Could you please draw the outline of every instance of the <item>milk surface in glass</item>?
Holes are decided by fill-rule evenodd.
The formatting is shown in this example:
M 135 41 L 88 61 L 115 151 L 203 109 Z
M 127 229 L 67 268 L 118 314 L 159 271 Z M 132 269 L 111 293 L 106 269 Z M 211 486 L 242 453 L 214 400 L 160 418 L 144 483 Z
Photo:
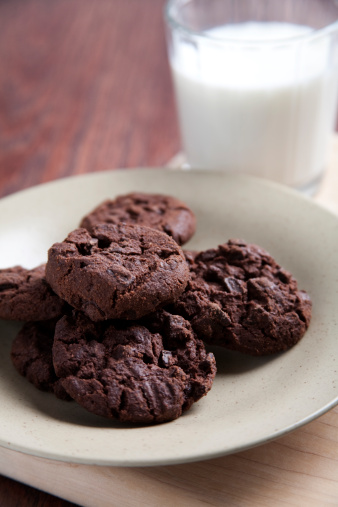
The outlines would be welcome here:
M 321 36 L 310 41 L 299 36 L 310 34 L 314 30 L 308 27 L 286 23 L 270 22 L 250 22 L 223 26 L 204 32 L 204 42 L 196 47 L 190 42 L 172 41 L 180 46 L 173 54 L 171 62 L 178 106 L 178 111 L 184 148 L 190 167 L 225 170 L 249 173 L 268 178 L 295 187 L 304 187 L 319 178 L 327 161 L 328 143 L 333 126 L 336 112 L 337 77 L 328 64 L 330 53 L 330 38 Z M 270 41 L 266 44 L 255 45 L 255 41 Z M 225 46 L 222 39 L 229 42 Z

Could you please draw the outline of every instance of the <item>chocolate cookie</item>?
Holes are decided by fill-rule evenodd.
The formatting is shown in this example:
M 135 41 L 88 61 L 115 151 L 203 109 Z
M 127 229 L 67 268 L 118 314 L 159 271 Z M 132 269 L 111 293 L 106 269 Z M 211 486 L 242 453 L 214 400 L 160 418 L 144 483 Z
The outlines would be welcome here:
M 164 232 L 173 238 L 177 243 L 181 245 L 187 242 L 195 232 L 196 224 L 196 219 L 194 214 L 190 208 L 184 203 L 176 198 L 159 194 L 132 193 L 118 197 L 114 200 L 107 200 L 94 209 L 94 210 L 82 219 L 80 226 L 92 231 L 94 226 L 104 223 L 111 224 L 125 223 L 146 226 Z
M 75 308 L 82 311 L 93 321 L 115 318 L 136 319 L 155 310 L 162 305 L 176 300 L 183 291 L 190 276 L 183 252 L 174 240 L 165 234 L 150 228 L 133 225 L 118 224 L 120 225 L 102 225 L 94 227 L 91 233 L 83 229 L 78 229 L 69 234 L 64 242 L 53 245 L 49 250 L 46 271 L 46 277 L 53 290 Z
M 52 361 L 52 349 L 55 327 L 57 320 L 38 322 L 31 322 L 24 325 L 12 343 L 11 358 L 14 365 L 18 372 L 37 388 L 44 391 L 53 392 L 58 398 L 62 399 L 69 400 L 69 396 L 63 388 L 59 378 L 56 376 Z
M 308 328 L 311 316 L 311 301 L 306 292 L 298 290 L 297 283 L 290 273 L 280 267 L 270 255 L 260 247 L 237 240 L 231 240 L 215 249 L 211 249 L 200 253 L 187 252 L 186 256 L 191 272 L 191 279 L 185 291 L 173 309 L 191 322 L 193 328 L 205 342 L 253 355 L 265 355 L 287 350 L 298 342 Z
M 74 400 L 89 411 L 101 416 L 137 423 L 163 422 L 175 419 L 210 390 L 216 372 L 214 355 L 206 353 L 203 342 L 196 337 L 191 328 L 190 324 L 181 317 L 171 315 L 163 311 L 158 312 L 142 322 L 112 321 L 100 322 L 95 324 L 79 312 L 74 311 L 72 316 L 65 316 L 57 323 L 53 349 L 53 360 L 56 373 L 62 380 L 63 387 Z
M 47 283 L 45 277 L 45 264 L 36 268 L 29 270 L 19 266 L 0 270 L 0 318 L 4 319 L 24 321 L 34 321 L 47 320 L 62 315 L 65 304 L 52 290 Z

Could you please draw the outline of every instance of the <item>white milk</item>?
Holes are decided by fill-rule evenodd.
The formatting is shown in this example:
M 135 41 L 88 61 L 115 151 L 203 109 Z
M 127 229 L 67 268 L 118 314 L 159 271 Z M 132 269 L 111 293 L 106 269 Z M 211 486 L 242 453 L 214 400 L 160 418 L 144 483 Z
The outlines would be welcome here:
M 336 110 L 337 80 L 336 73 L 329 69 L 330 41 L 328 36 L 305 42 L 295 40 L 293 45 L 285 44 L 283 40 L 310 33 L 312 28 L 284 23 L 251 22 L 234 25 L 226 25 L 204 33 L 211 38 L 206 42 L 204 37 L 197 50 L 192 43 L 174 39 L 171 61 L 184 149 L 191 167 L 234 171 L 254 174 L 296 187 L 305 186 L 320 177 L 327 160 L 328 143 L 334 122 Z M 276 44 L 254 45 L 260 40 L 276 40 Z M 224 44 L 223 38 L 237 40 Z M 243 41 L 251 40 L 252 45 Z

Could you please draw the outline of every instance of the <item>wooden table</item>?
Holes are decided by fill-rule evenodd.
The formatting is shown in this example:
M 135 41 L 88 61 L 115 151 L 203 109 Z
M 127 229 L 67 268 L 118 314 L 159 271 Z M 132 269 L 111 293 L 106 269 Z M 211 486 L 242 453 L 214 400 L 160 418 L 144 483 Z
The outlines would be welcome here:
M 30 186 L 65 176 L 122 167 L 163 166 L 180 148 L 171 82 L 167 63 L 162 16 L 163 0 L 47 0 L 8 0 L 0 3 L 0 195 L 3 196 Z M 65 466 L 39 458 L 31 468 L 30 457 L 16 453 L 15 459 L 2 448 L 0 455 L 1 472 L 74 502 L 90 506 L 201 506 L 206 505 L 229 506 L 338 506 L 338 409 L 335 408 L 317 420 L 276 441 L 232 456 L 186 465 L 131 469 L 84 466 Z M 65 507 L 68 503 L 2 476 L 0 480 L 0 507 L 29 506 Z M 338 145 L 337 140 L 329 172 L 317 199 L 338 213 L 338 179 L 334 170 L 338 164 Z

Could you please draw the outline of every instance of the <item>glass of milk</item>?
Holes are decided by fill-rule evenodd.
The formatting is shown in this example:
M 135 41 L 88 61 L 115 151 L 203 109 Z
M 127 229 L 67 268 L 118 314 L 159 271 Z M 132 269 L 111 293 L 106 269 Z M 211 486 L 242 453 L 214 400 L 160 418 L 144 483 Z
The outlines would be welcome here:
M 175 90 L 183 147 L 189 167 L 211 169 L 257 175 L 295 188 L 312 195 L 317 187 L 327 163 L 330 141 L 336 118 L 338 87 L 338 1 L 330 0 L 170 0 L 166 6 L 165 15 L 167 28 L 169 57 Z

